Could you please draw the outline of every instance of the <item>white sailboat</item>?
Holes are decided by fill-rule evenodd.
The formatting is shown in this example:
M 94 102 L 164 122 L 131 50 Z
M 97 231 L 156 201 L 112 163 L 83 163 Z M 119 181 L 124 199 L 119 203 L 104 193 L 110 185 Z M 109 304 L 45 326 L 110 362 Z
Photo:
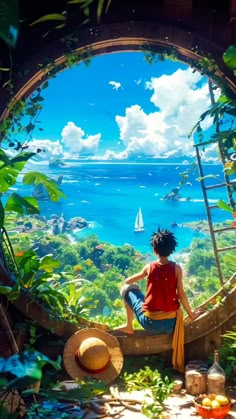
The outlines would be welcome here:
M 140 207 L 136 216 L 134 228 L 135 233 L 136 232 L 143 232 L 144 230 L 144 225 L 142 213 L 141 209 Z

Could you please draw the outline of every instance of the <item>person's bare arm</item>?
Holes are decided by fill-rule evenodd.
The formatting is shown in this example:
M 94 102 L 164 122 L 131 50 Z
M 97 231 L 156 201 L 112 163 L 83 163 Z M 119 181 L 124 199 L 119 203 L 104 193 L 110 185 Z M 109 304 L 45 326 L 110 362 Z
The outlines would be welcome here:
M 177 291 L 179 299 L 181 303 L 185 309 L 190 319 L 193 320 L 197 318 L 197 317 L 205 311 L 202 310 L 192 310 L 189 303 L 188 299 L 183 286 L 182 276 L 183 276 L 182 272 L 182 268 L 178 265 L 176 265 L 177 286 Z
M 125 284 L 131 284 L 140 280 L 148 276 L 149 272 L 149 264 L 145 265 L 142 270 L 135 274 L 129 277 L 125 280 Z

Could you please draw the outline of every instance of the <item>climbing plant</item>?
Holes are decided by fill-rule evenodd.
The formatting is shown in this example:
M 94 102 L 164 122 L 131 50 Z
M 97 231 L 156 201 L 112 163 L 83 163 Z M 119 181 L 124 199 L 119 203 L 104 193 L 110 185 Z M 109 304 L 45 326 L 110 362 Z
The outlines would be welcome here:
M 204 144 L 219 143 L 225 160 L 224 165 L 224 170 L 227 175 L 233 175 L 236 171 L 236 127 L 235 123 L 236 109 L 236 99 L 232 97 L 232 93 L 226 83 L 218 66 L 213 58 L 209 56 L 205 56 L 197 50 L 195 52 L 198 57 L 197 61 L 187 56 L 186 61 L 194 71 L 198 70 L 200 74 L 205 75 L 214 80 L 216 84 L 213 88 L 221 88 L 221 94 L 216 101 L 210 107 L 207 111 L 202 114 L 190 132 L 189 137 L 197 136 L 197 141 L 200 145 L 204 140 Z M 150 64 L 167 59 L 175 61 L 182 59 L 176 47 L 167 45 L 162 47 L 160 52 L 157 52 L 152 46 L 148 45 L 140 48 L 144 52 L 146 61 Z M 236 75 L 236 47 L 232 45 L 222 54 L 222 59 L 227 67 Z M 202 125 L 205 119 L 210 117 L 215 127 L 215 132 L 208 139 L 204 138 L 204 132 Z M 181 180 L 179 183 L 180 187 L 184 185 L 188 179 L 190 174 L 196 170 L 196 164 L 193 167 L 180 174 Z M 234 208 L 226 202 L 219 200 L 217 205 L 221 208 L 232 213 L 234 212 Z
M 236 99 L 229 96 L 224 90 L 219 97 L 211 106 L 207 111 L 202 114 L 190 133 L 191 137 L 195 132 L 197 135 L 199 145 L 204 141 L 204 144 L 218 143 L 220 145 L 222 153 L 224 157 L 224 171 L 229 176 L 236 173 L 236 126 L 235 122 L 236 112 Z M 223 55 L 222 58 L 227 67 L 235 73 L 236 69 L 236 46 L 230 46 Z M 202 127 L 202 123 L 207 117 L 211 117 L 216 131 L 207 139 L 204 138 L 204 131 Z M 235 209 L 230 205 L 220 199 L 218 206 L 223 209 L 232 213 L 235 213 Z

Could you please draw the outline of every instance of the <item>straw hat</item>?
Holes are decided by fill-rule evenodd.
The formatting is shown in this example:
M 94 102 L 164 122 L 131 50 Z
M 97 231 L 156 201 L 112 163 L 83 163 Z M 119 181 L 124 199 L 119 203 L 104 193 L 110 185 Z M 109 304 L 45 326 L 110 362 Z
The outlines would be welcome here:
M 123 355 L 118 341 L 114 336 L 95 328 L 89 328 L 78 331 L 69 338 L 64 348 L 63 357 L 64 366 L 68 374 L 73 378 L 78 378 L 83 380 L 89 377 L 95 379 L 104 381 L 107 384 L 114 380 L 118 376 L 122 369 L 123 365 Z

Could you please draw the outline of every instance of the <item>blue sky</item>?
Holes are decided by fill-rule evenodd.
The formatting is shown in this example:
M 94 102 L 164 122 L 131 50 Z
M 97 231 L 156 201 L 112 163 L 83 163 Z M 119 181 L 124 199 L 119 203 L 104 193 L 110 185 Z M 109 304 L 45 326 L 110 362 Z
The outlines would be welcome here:
M 83 64 L 65 70 L 49 81 L 49 87 L 43 91 L 44 102 L 42 111 L 39 118 L 43 131 L 35 131 L 31 149 L 42 147 L 46 152 L 41 156 L 49 160 L 56 157 L 98 160 L 118 160 L 132 161 L 149 157 L 160 158 L 184 158 L 194 156 L 193 142 L 186 137 L 201 114 L 209 107 L 210 103 L 207 80 L 181 62 L 161 61 L 151 65 L 146 62 L 143 53 L 122 52 L 94 57 L 88 67 Z M 212 124 L 208 119 L 205 124 L 206 128 Z M 210 158 L 211 149 L 206 157 Z

